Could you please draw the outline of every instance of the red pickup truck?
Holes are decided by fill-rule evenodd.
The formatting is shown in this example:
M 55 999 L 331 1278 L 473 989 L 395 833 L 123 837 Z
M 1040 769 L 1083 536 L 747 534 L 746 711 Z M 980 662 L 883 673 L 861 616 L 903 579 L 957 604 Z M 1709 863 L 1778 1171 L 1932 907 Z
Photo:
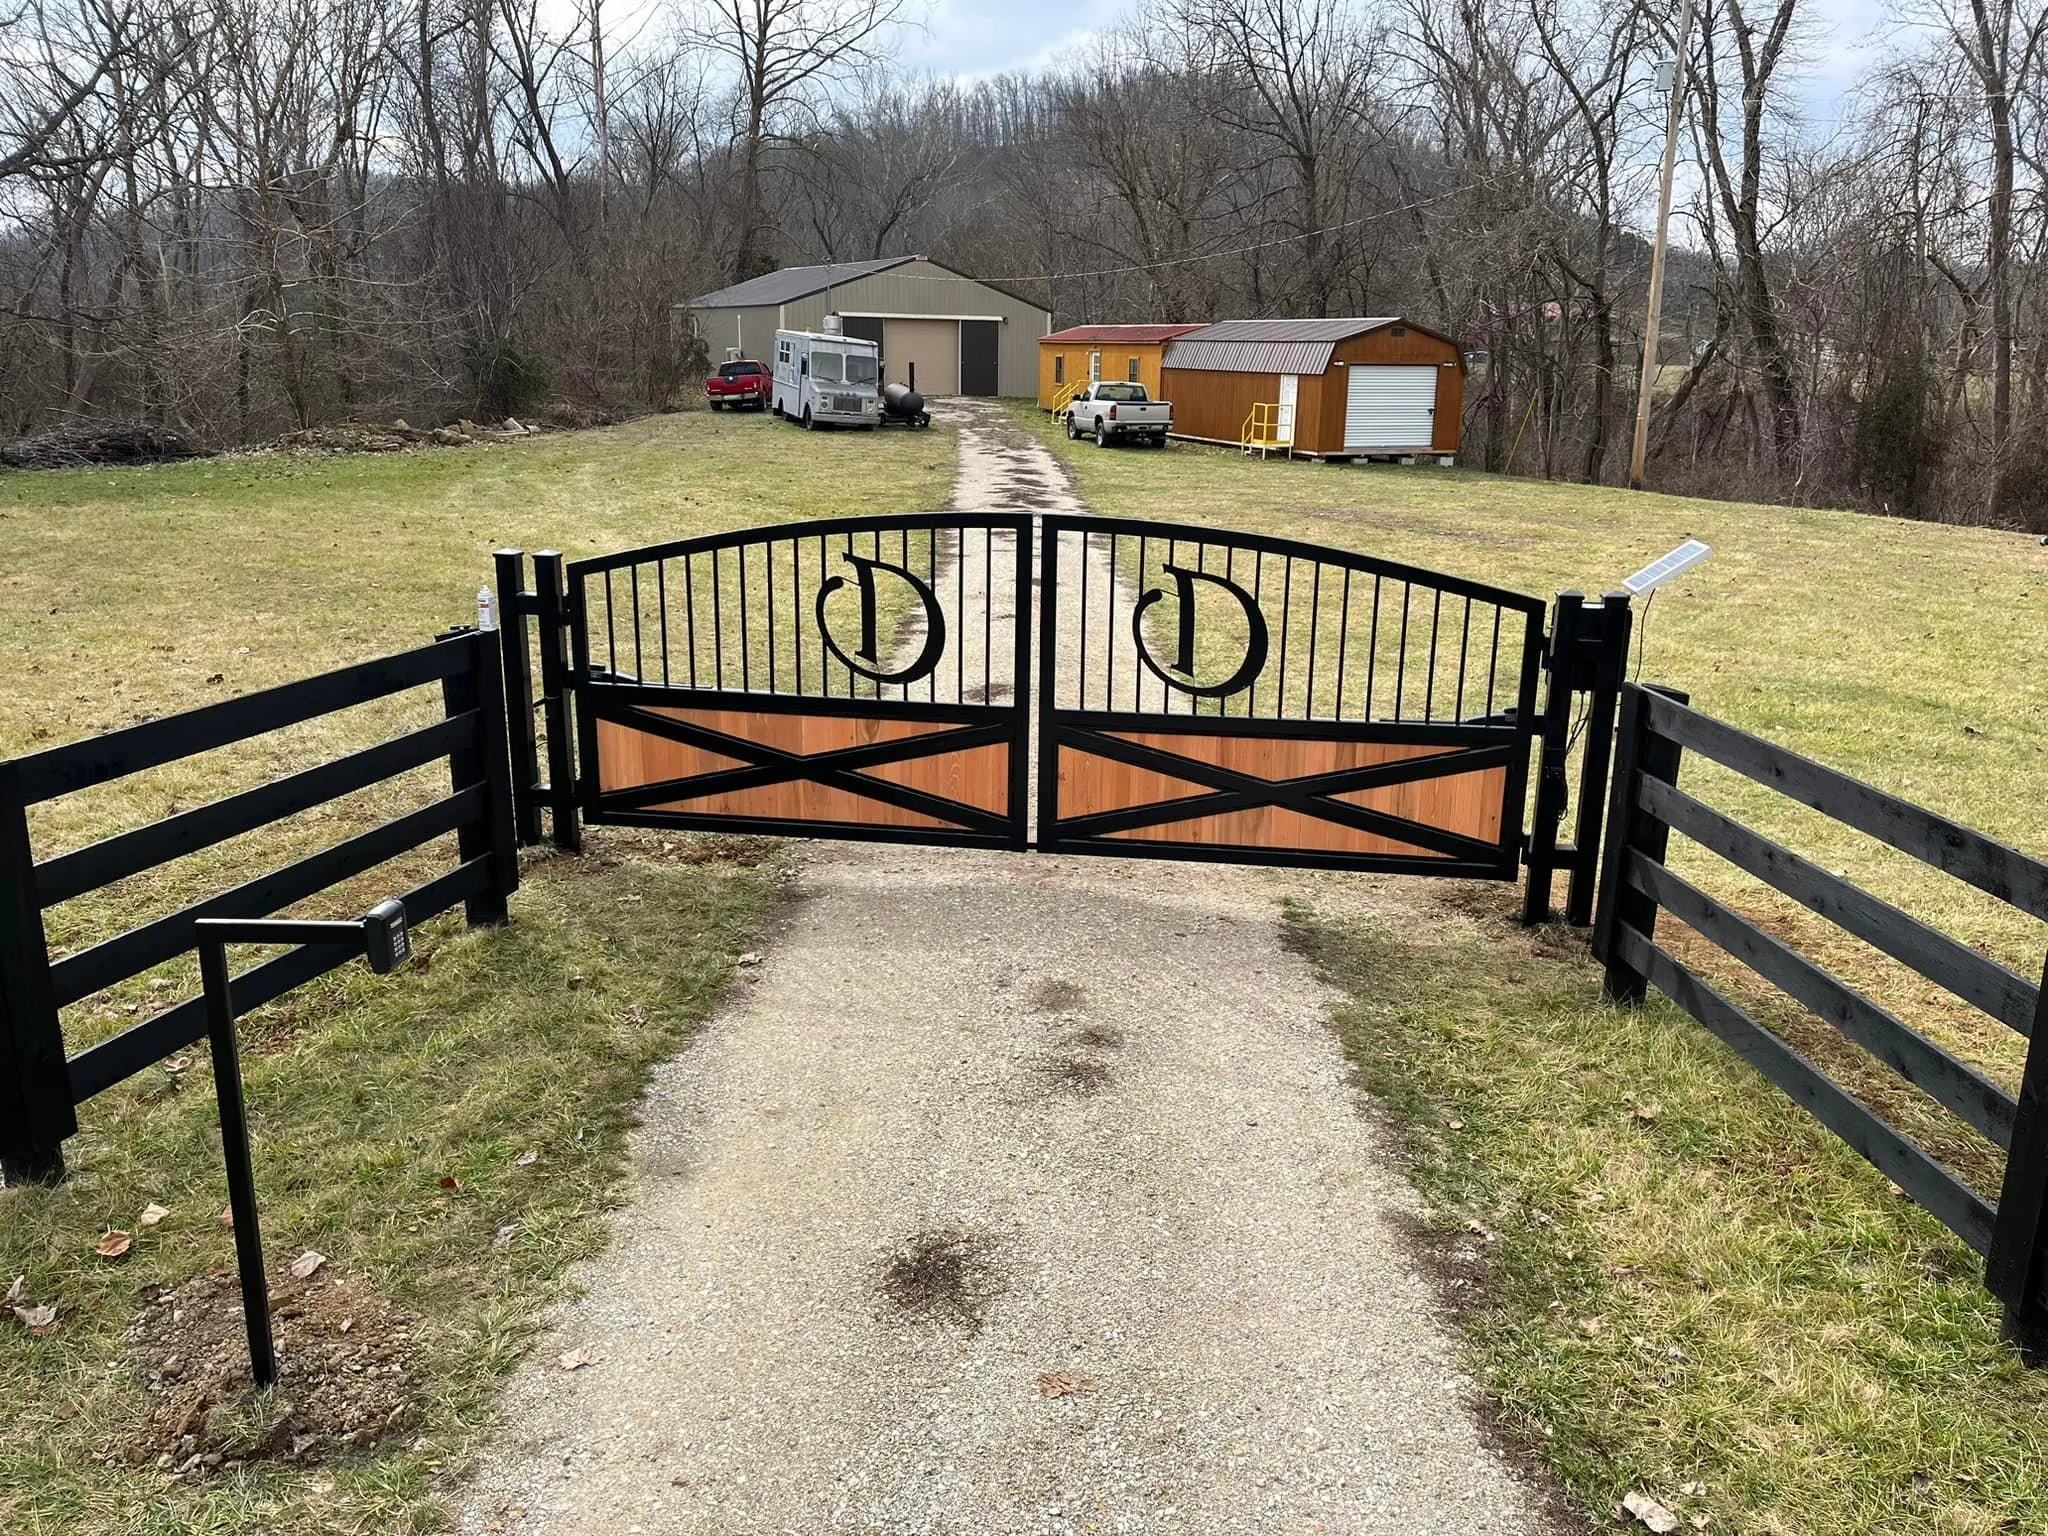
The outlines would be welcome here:
M 706 392 L 710 409 L 717 410 L 724 406 L 765 409 L 768 403 L 770 376 L 765 366 L 756 361 L 743 359 L 724 363 L 706 382 Z

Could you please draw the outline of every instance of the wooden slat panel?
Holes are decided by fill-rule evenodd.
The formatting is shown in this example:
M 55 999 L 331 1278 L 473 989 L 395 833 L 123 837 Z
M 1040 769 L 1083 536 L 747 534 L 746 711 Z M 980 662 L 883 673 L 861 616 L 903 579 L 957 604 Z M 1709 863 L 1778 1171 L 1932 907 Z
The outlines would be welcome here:
M 944 724 L 841 715 L 815 715 L 760 711 L 657 708 L 650 712 L 807 757 L 882 742 L 908 740 L 955 729 Z M 950 824 L 933 816 L 876 801 L 844 789 L 801 779 L 723 794 L 677 798 L 646 810 L 918 828 L 943 828 Z M 744 766 L 735 758 L 600 719 L 597 732 L 601 787 L 605 792 L 626 789 Z M 1008 813 L 1010 752 L 1002 745 L 987 745 L 868 769 L 872 777 L 941 796 L 1000 815 Z
M 974 806 L 1001 816 L 1008 813 L 1010 748 L 1003 744 L 993 744 L 964 751 L 883 764 L 864 770 L 863 774 Z
M 1446 754 L 1455 748 L 1367 741 L 1120 731 L 1115 738 L 1273 782 Z M 1119 839 L 1360 854 L 1448 857 L 1386 836 L 1343 826 L 1278 806 L 1239 810 L 1104 834 Z M 1351 792 L 1336 799 L 1492 843 L 1500 834 L 1506 771 L 1494 768 Z M 1063 743 L 1060 755 L 1059 803 L 1063 820 L 1137 806 L 1170 803 L 1203 793 L 1201 786 L 1140 766 L 1118 762 Z
M 1061 744 L 1059 764 L 1059 813 L 1064 820 L 1213 793 L 1206 786 L 1086 753 L 1070 745 Z
M 1457 749 L 1448 747 L 1377 742 L 1246 736 L 1195 736 L 1177 733 L 1116 732 L 1117 737 L 1164 752 L 1174 753 L 1270 781 L 1307 777 L 1352 768 L 1438 756 Z M 1361 806 L 1491 843 L 1499 840 L 1505 788 L 1505 770 L 1498 768 L 1351 792 L 1334 797 Z

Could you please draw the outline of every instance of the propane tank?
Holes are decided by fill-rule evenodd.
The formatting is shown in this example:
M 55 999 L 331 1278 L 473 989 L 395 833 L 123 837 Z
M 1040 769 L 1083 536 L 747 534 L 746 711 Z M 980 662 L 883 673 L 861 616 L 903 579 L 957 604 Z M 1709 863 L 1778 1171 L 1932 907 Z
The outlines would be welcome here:
M 914 419 L 923 413 L 925 406 L 924 396 L 904 384 L 892 382 L 884 385 L 882 393 L 885 407 L 892 416 Z

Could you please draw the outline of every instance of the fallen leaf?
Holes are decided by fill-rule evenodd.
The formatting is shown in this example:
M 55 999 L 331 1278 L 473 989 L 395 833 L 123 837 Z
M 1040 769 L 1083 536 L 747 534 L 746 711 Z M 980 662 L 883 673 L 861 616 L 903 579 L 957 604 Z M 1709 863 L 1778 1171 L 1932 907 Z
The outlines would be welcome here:
M 1604 1319 L 1597 1316 L 1579 1318 L 1578 1326 L 1582 1332 L 1590 1336 L 1599 1334 L 1605 1328 Z
M 646 1023 L 647 1015 L 644 1006 L 635 1003 L 627 1012 L 627 1022 L 635 1026 L 641 1026 Z
M 171 1214 L 169 1209 L 159 1204 L 152 1202 L 140 1213 L 139 1224 L 145 1227 L 152 1227 L 160 1223 Z
M 539 1155 L 537 1150 L 529 1149 L 514 1160 L 517 1167 L 529 1167 L 538 1161 Z
M 588 1346 L 560 1354 L 557 1361 L 559 1368 L 565 1371 L 575 1371 L 595 1364 L 596 1360 Z
M 55 1306 L 46 1305 L 34 1307 L 14 1306 L 12 1310 L 21 1323 L 39 1336 L 43 1336 L 56 1323 L 57 1313 Z
M 1092 1380 L 1081 1378 L 1068 1371 L 1057 1371 L 1041 1375 L 1038 1379 L 1038 1389 L 1041 1396 L 1048 1398 L 1092 1395 L 1096 1385 Z
M 1465 1123 L 1460 1119 L 1453 1118 L 1446 1122 L 1448 1129 L 1455 1132 L 1465 1129 Z
M 1704 1482 L 1696 1481 L 1684 1484 L 1679 1490 L 1682 1495 L 1688 1497 L 1704 1497 L 1709 1490 Z
M 354 1325 L 355 1319 L 352 1317 L 343 1319 L 339 1326 L 338 1331 L 343 1334 L 348 1333 Z
M 192 1064 L 190 1057 L 179 1056 L 167 1059 L 161 1065 L 165 1073 L 174 1077 L 180 1075 L 188 1070 Z
M 459 1190 L 461 1186 L 459 1179 L 452 1175 L 443 1175 L 439 1181 L 439 1187 L 445 1190 Z
M 63 1403 L 55 1411 L 55 1417 L 60 1421 L 68 1421 L 77 1417 L 80 1411 L 76 1403 Z
M 738 957 L 737 964 L 743 967 L 758 965 L 762 958 L 760 952 L 750 951 L 742 954 Z
M 289 1272 L 294 1277 L 302 1280 L 310 1278 L 327 1262 L 326 1255 L 310 1249 L 305 1252 L 290 1265 Z
M 1631 1119 L 1640 1124 L 1650 1125 L 1655 1123 L 1661 1111 L 1659 1105 L 1648 1104 L 1646 1105 L 1632 1105 L 1630 1112 Z
M 26 1299 L 25 1276 L 17 1276 L 10 1287 L 5 1298 L 5 1304 L 11 1307 L 20 1305 Z
M 217 1219 L 220 1225 L 233 1227 L 233 1211 L 231 1205 L 223 1208 Z
M 108 1259 L 118 1259 L 128 1252 L 132 1244 L 132 1237 L 127 1231 L 113 1230 L 106 1233 L 98 1243 L 95 1251 L 100 1257 Z
M 1680 1523 L 1675 1515 L 1656 1500 L 1640 1492 L 1631 1492 L 1622 1500 L 1623 1508 L 1646 1528 L 1660 1536 L 1678 1530 Z
M 504 1225 L 498 1228 L 494 1236 L 492 1245 L 494 1249 L 503 1249 L 509 1246 L 517 1232 L 517 1223 Z

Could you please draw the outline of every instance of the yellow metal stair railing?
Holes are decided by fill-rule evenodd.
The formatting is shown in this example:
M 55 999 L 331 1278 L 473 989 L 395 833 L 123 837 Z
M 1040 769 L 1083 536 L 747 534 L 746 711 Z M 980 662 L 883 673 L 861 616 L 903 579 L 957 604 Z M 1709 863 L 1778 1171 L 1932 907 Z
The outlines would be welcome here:
M 1291 433 L 1283 437 L 1283 405 L 1279 402 L 1260 402 L 1253 405 L 1241 428 L 1240 441 L 1241 452 L 1248 456 L 1256 452 L 1262 459 L 1275 449 L 1287 450 L 1291 444 Z
M 1088 381 L 1084 379 L 1078 379 L 1061 386 L 1056 390 L 1050 410 L 1055 414 L 1063 412 L 1072 401 L 1087 385 Z

